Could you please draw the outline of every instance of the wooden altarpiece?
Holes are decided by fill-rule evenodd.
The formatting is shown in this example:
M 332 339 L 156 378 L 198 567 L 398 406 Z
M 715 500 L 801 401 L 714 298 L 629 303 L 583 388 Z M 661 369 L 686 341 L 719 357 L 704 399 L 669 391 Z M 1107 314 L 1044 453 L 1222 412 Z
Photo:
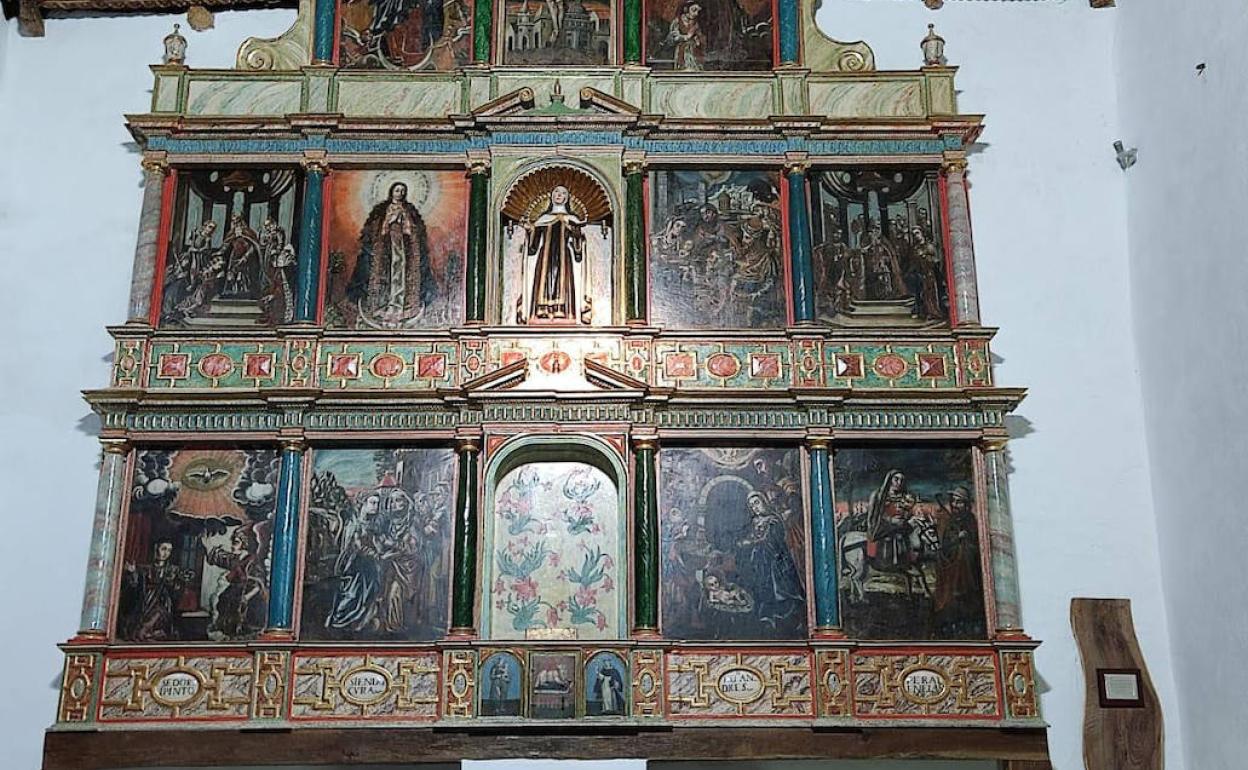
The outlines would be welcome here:
M 128 321 L 110 330 L 117 342 L 109 387 L 86 393 L 102 420 L 103 458 L 81 627 L 67 643 L 59 711 L 45 741 L 46 770 L 183 765 L 421 762 L 502 756 L 704 758 L 990 758 L 1018 767 L 1048 767 L 1030 638 L 1021 630 L 1006 480 L 1005 419 L 1024 392 L 993 383 L 988 328 L 980 324 L 965 169 L 982 117 L 958 113 L 952 66 L 880 72 L 867 45 L 829 40 L 799 1 L 306 2 L 286 36 L 244 42 L 233 71 L 155 65 L 151 111 L 127 119 L 142 152 L 145 183 Z

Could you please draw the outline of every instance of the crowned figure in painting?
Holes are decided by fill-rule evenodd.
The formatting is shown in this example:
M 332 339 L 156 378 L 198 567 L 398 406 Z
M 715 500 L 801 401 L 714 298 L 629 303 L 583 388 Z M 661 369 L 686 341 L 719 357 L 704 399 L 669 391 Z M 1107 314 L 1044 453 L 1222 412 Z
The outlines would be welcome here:
M 363 226 L 359 240 L 360 254 L 346 291 L 347 298 L 358 307 L 362 316 L 370 318 L 383 325 L 395 325 L 416 316 L 424 306 L 434 285 L 429 259 L 428 237 L 424 220 L 418 209 L 407 200 L 408 188 L 405 183 L 397 182 L 390 186 L 386 200 L 374 206 Z

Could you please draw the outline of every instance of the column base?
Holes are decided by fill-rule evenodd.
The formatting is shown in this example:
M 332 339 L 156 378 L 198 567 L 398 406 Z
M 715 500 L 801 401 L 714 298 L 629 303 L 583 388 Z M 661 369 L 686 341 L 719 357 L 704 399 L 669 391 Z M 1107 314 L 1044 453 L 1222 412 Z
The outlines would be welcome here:
M 455 627 L 448 630 L 447 641 L 466 641 L 478 639 L 477 629 L 470 627 Z
M 662 639 L 658 629 L 653 627 L 640 627 L 632 629 L 631 638 L 643 641 L 650 641 Z
M 848 638 L 842 629 L 835 627 L 816 627 L 811 634 L 811 639 L 816 641 L 831 640 L 843 640 Z
M 67 645 L 96 645 L 107 641 L 108 635 L 106 631 L 95 629 L 89 629 L 85 630 L 81 630 L 73 637 L 66 642 Z
M 271 628 L 263 631 L 258 637 L 258 641 L 265 642 L 293 642 L 295 637 L 293 629 L 275 628 Z
M 1031 637 L 1021 629 L 1009 628 L 1007 629 L 997 629 L 994 633 L 994 639 L 1000 640 L 1021 641 L 1032 641 Z

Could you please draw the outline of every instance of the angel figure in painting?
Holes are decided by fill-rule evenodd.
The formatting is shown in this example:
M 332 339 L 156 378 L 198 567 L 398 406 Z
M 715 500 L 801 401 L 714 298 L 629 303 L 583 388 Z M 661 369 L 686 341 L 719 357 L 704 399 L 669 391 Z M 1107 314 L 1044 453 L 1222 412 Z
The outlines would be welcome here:
M 394 325 L 417 316 L 423 308 L 434 286 L 430 264 L 427 232 L 424 220 L 418 209 L 407 200 L 408 186 L 401 181 L 390 185 L 386 200 L 374 206 L 363 226 L 359 239 L 360 254 L 346 291 L 347 299 L 359 306 L 362 317 L 371 319 L 384 325 Z
M 517 321 L 523 323 L 525 316 L 540 321 L 565 321 L 589 323 L 592 316 L 592 303 L 587 295 L 578 303 L 576 272 L 584 260 L 586 239 L 581 229 L 587 224 L 569 209 L 570 193 L 566 187 L 560 185 L 551 189 L 549 206 L 532 224 L 526 224 L 525 255 L 531 258 L 536 257 L 529 308 L 518 308 Z

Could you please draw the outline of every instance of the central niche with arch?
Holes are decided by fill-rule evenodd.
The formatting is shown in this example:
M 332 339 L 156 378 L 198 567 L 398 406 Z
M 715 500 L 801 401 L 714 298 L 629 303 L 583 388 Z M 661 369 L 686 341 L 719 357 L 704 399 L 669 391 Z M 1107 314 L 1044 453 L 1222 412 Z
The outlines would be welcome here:
M 587 171 L 566 164 L 546 164 L 523 173 L 509 188 L 502 205 L 501 321 L 508 325 L 611 325 L 614 321 L 615 248 L 612 231 L 613 205 L 606 187 Z
M 484 539 L 482 629 L 486 639 L 621 639 L 626 635 L 628 602 L 625 587 L 625 469 L 617 452 L 596 437 L 559 437 L 520 438 L 502 446 L 486 470 L 486 530 Z

